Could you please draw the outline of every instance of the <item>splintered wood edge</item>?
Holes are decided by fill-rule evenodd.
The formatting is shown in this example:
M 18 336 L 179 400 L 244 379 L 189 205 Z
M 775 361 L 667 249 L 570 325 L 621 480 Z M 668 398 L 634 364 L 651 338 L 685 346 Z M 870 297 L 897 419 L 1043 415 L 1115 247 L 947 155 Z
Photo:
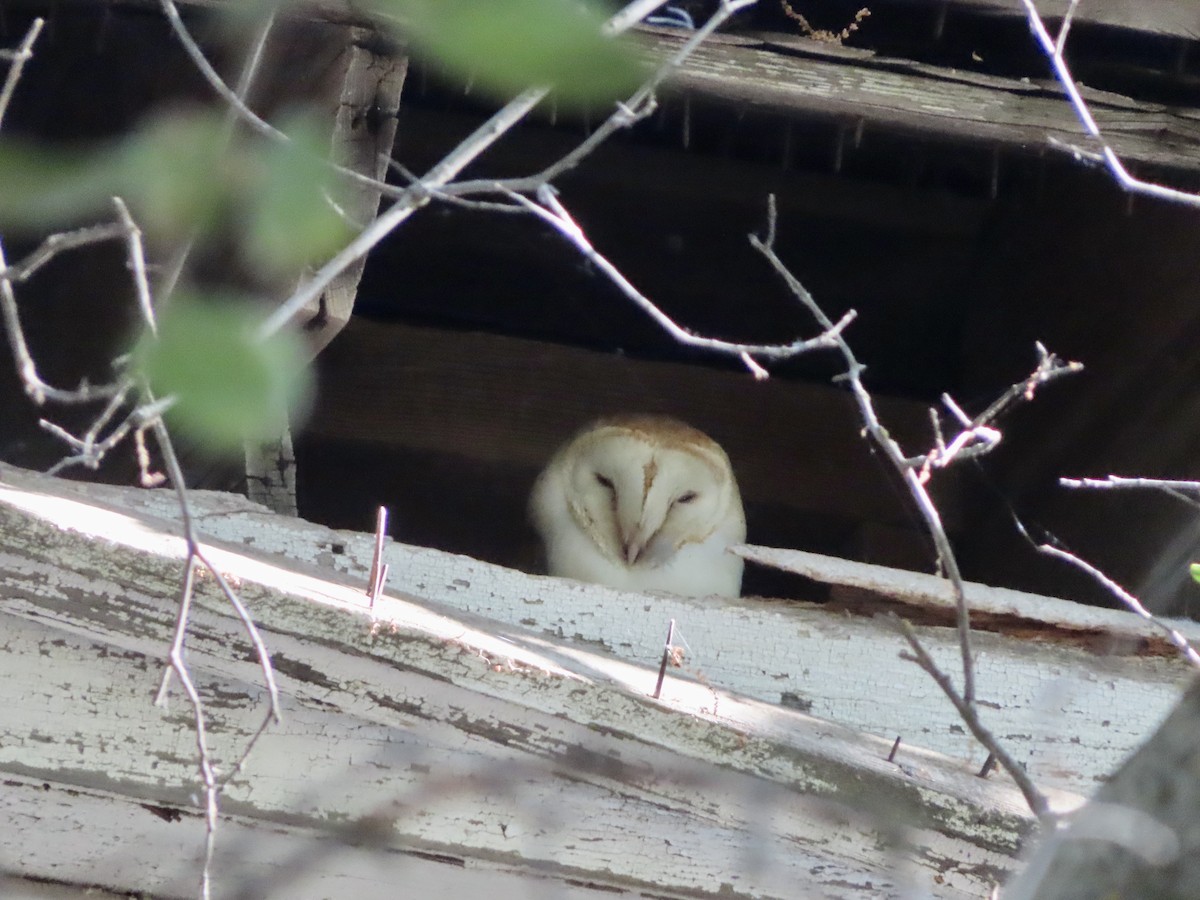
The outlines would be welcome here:
M 365 658 L 455 684 L 464 689 L 539 710 L 726 769 L 768 779 L 834 802 L 847 796 L 889 798 L 916 811 L 925 828 L 1010 854 L 1035 824 L 1014 787 L 1006 781 L 975 779 L 957 760 L 909 746 L 906 765 L 886 762 L 891 742 L 791 710 L 740 697 L 711 686 L 673 678 L 662 701 L 649 697 L 654 671 L 537 635 L 524 636 L 512 627 L 452 612 L 435 611 L 419 602 L 386 597 L 371 614 L 361 590 L 295 561 L 227 546 L 206 547 L 213 563 L 240 583 L 265 634 L 314 641 L 337 652 L 324 657 L 326 670 Z M 38 492 L 12 487 L 12 469 L 0 481 L 0 512 L 12 537 L 0 555 L 6 578 L 7 611 L 26 620 L 57 621 L 70 630 L 150 653 L 169 644 L 182 543 L 174 522 L 110 503 L 124 492 L 145 498 L 150 492 L 68 483 L 26 473 L 18 480 L 39 483 Z M 245 639 L 195 636 L 188 643 L 207 668 L 224 667 L 242 679 L 254 678 Z M 211 597 L 211 586 L 197 608 L 231 637 L 242 628 L 222 599 Z M 302 530 L 308 523 L 263 515 L 259 526 L 268 530 L 274 520 Z M 86 503 L 90 487 L 107 500 L 104 506 Z M 137 598 L 121 578 L 130 570 L 135 573 Z M 328 536 L 327 529 L 308 525 L 314 532 L 313 547 Z M 42 600 L 41 588 L 54 583 L 58 596 Z M 1078 797 L 1059 791 L 1062 806 L 1076 805 Z M 156 492 L 155 503 L 170 502 L 166 492 Z M 230 506 L 251 506 L 242 498 L 232 497 Z M 221 654 L 237 650 L 237 660 L 223 661 Z M 152 620 L 134 612 L 156 609 Z
M 952 611 L 955 607 L 954 592 L 950 580 L 937 576 L 837 558 L 799 550 L 747 545 L 735 548 L 734 552 L 752 562 L 806 577 L 822 583 L 860 589 L 915 607 Z M 1043 626 L 1049 638 L 1057 629 L 1069 636 L 1071 632 L 1101 632 L 1115 636 L 1165 644 L 1161 630 L 1134 613 L 1122 610 L 1086 606 L 1063 599 L 970 582 L 965 582 L 965 594 L 972 612 L 1004 618 L 1012 628 L 1032 624 Z M 1193 643 L 1200 641 L 1200 625 L 1189 620 L 1159 618 Z M 1004 622 L 987 629 L 1004 632 Z

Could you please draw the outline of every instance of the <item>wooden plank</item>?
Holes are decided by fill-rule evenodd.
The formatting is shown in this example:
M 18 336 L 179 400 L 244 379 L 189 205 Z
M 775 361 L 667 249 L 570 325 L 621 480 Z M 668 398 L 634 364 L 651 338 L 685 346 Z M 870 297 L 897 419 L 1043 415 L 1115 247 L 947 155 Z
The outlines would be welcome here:
M 1077 24 L 1094 24 L 1194 40 L 1200 37 L 1200 9 L 1190 0 L 1083 0 L 1076 14 Z M 932 18 L 942 7 L 953 13 L 1025 18 L 1020 0 L 885 0 L 891 3 L 929 10 Z M 363 26 L 368 24 L 367 18 L 350 3 L 343 0 L 305 0 L 292 6 L 293 15 L 303 15 L 322 21 Z M 1070 0 L 1036 0 L 1037 9 L 1046 19 L 1058 19 L 1064 15 Z M 229 9 L 233 0 L 179 0 L 179 6 L 213 9 Z M 103 0 L 103 5 L 142 8 L 157 8 L 157 0 Z M 99 0 L 59 0 L 67 5 L 100 6 Z
M 659 658 L 668 620 L 673 618 L 688 644 L 685 667 L 670 673 L 669 690 L 730 722 L 738 719 L 724 691 L 784 705 L 876 736 L 884 748 L 901 735 L 904 747 L 926 747 L 961 761 L 963 771 L 975 772 L 985 758 L 935 684 L 914 665 L 900 658 L 903 640 L 882 620 L 810 604 L 744 598 L 736 603 L 627 593 L 556 578 L 536 577 L 462 556 L 400 544 L 387 545 L 393 596 L 417 596 L 456 617 L 483 616 L 491 629 L 540 655 L 539 666 L 581 666 L 592 674 L 607 673 L 638 693 L 652 692 Z M 1120 651 L 1125 639 L 1143 635 L 1141 620 L 1127 613 L 1079 608 L 1063 601 L 973 587 L 985 611 L 975 637 L 979 698 L 984 720 L 1043 787 L 1087 794 L 1151 733 L 1175 702 L 1193 671 L 1176 656 L 1147 644 L 1145 654 Z M 201 526 L 231 550 L 301 556 L 330 576 L 365 585 L 373 544 L 371 535 L 339 532 L 267 514 L 235 496 L 200 492 L 195 495 Z M 4 478 L 16 488 L 105 504 L 138 521 L 176 517 L 170 493 L 67 483 L 11 471 Z M 948 673 L 959 672 L 957 639 L 953 629 L 915 616 L 917 634 Z M 930 603 L 931 592 L 909 573 L 892 573 L 913 605 Z M 119 529 L 101 518 L 74 517 L 77 526 L 117 536 Z M 310 624 L 281 629 L 309 633 L 321 619 L 309 611 Z M 28 527 L 20 533 L 20 545 L 42 539 Z M 924 750 L 900 763 L 921 767 Z M 22 583 L 31 583 L 41 576 L 27 567 Z M 519 634 L 528 631 L 541 636 L 523 645 Z M 313 588 L 328 597 L 330 588 L 322 583 Z M 157 530 L 143 532 L 153 547 Z M 855 579 L 862 568 L 846 563 Z M 766 728 L 772 716 L 754 720 Z
M 559 444 L 583 424 L 602 415 L 632 411 L 671 414 L 704 430 L 727 448 L 746 501 L 782 505 L 848 518 L 911 524 L 911 516 L 862 438 L 856 409 L 846 391 L 775 379 L 757 383 L 752 376 L 675 363 L 649 362 L 529 340 L 354 319 L 320 359 L 320 396 L 309 429 L 319 436 L 440 452 L 539 470 Z M 928 414 L 923 405 L 880 397 L 880 415 L 899 440 L 927 440 Z M 939 486 L 943 515 L 953 526 L 959 518 L 953 477 Z
M 916 233 L 924 240 L 961 240 L 974 242 L 991 213 L 990 200 L 931 190 L 918 193 L 914 185 L 856 181 L 830 173 L 791 169 L 780 166 L 747 165 L 728 158 L 620 140 L 606 143 L 588 165 L 565 178 L 574 193 L 593 184 L 605 192 L 618 192 L 631 197 L 653 197 L 655 207 L 670 204 L 704 205 L 760 203 L 765 213 L 765 195 L 775 193 L 781 222 L 799 216 L 871 226 L 899 234 Z M 524 127 L 514 131 L 487 152 L 488 171 L 500 177 L 519 176 L 562 157 L 579 145 L 580 135 L 564 129 Z M 443 152 L 480 124 L 480 117 L 462 112 L 409 105 L 401 112 L 405 128 L 403 148 L 406 161 L 415 156 L 422 165 L 432 166 Z M 530 120 L 542 125 L 549 113 L 539 108 Z M 674 108 L 664 104 L 657 115 L 664 116 Z M 832 165 L 835 148 L 831 141 L 829 157 Z M 777 131 L 782 146 L 783 123 Z
M 1200 38 L 1200 6 L 1189 0 L 1084 0 L 1079 4 L 1075 17 L 1075 23 L 1111 26 L 1127 30 L 1179 37 L 1189 40 Z M 912 7 L 945 8 L 951 12 L 1025 18 L 1024 9 L 1019 0 L 892 0 Z M 1070 0 L 1035 0 L 1035 6 L 1045 19 L 1061 19 L 1070 4 Z
M 985 621 L 985 630 L 1018 631 L 1023 627 L 1043 628 L 1048 639 L 1055 630 L 1059 642 L 1077 642 L 1086 647 L 1101 637 L 1111 638 L 1114 651 L 1119 643 L 1148 655 L 1173 656 L 1176 651 L 1160 628 L 1124 610 L 1092 607 L 1040 595 L 966 581 L 965 594 L 974 616 Z M 949 580 L 938 576 L 853 561 L 792 549 L 746 546 L 737 552 L 748 560 L 786 570 L 818 581 L 857 589 L 906 605 L 945 613 L 944 622 L 951 625 L 956 604 Z M 1188 640 L 1200 646 L 1200 626 L 1194 620 L 1162 619 Z
M 340 62 L 344 69 L 339 94 L 332 105 L 334 122 L 332 145 L 334 159 L 359 173 L 375 179 L 386 179 L 389 159 L 395 139 L 401 93 L 408 67 L 408 57 L 377 52 L 371 45 L 375 33 L 366 29 L 343 29 L 345 46 Z M 339 333 L 351 316 L 366 257 L 356 261 L 336 276 L 319 298 L 297 315 L 314 354 L 318 353 Z M 355 182 L 341 199 L 344 215 L 357 227 L 363 227 L 377 216 L 382 193 L 371 186 Z
M 763 41 L 719 34 L 699 48 L 670 83 L 677 89 L 761 110 L 838 117 L 928 137 L 941 136 L 1012 148 L 1045 147 L 1048 135 L 1064 141 L 1079 141 L 1083 132 L 1054 82 L 997 78 L 905 61 L 873 57 L 861 51 L 783 35 L 770 37 L 769 45 L 802 47 L 801 53 L 772 51 Z M 1083 93 L 1115 151 L 1128 161 L 1155 164 L 1187 171 L 1200 169 L 1200 126 L 1192 113 L 1158 104 L 1141 104 L 1084 86 Z M 1194 40 L 1200 36 L 1200 7 L 1186 0 L 1084 0 L 1077 20 Z M 957 8 L 967 12 L 1024 17 L 1018 0 L 909 0 L 911 6 Z M 678 49 L 687 36 L 678 29 L 638 28 L 636 38 L 658 59 Z M 305 5 L 305 14 L 325 21 L 358 23 L 350 3 L 316 2 Z M 1039 7 L 1049 17 L 1061 16 L 1068 0 L 1040 0 Z M 226 0 L 187 0 L 192 5 L 222 9 Z M 133 6 L 153 6 L 151 0 L 121 0 Z M 92 0 L 69 0 L 90 5 Z
M 894 763 L 885 759 L 892 742 L 728 693 L 716 686 L 670 677 L 660 702 L 649 699 L 654 669 L 621 661 L 595 648 L 391 595 L 369 612 L 358 581 L 368 536 L 348 536 L 272 514 L 236 496 L 193 493 L 197 520 L 223 538 L 208 544 L 209 559 L 235 581 L 271 648 L 285 708 L 283 722 L 269 728 L 243 773 L 225 788 L 223 829 L 218 835 L 218 879 L 252 895 L 269 862 L 289 857 L 299 896 L 389 896 L 408 853 L 439 864 L 435 884 L 465 888 L 490 870 L 512 888 L 582 884 L 617 895 L 775 897 L 853 898 L 981 896 L 1015 866 L 1015 854 L 1033 824 L 1014 789 L 1002 779 L 979 780 L 955 761 L 910 745 Z M 180 896 L 195 875 L 202 830 L 196 808 L 191 713 L 178 695 L 164 712 L 149 704 L 172 628 L 182 546 L 170 493 L 65 482 L 6 468 L 0 481 L 0 609 L 6 645 L 0 663 L 0 761 L 7 787 L 0 795 L 0 845 L 11 849 L 3 867 L 21 876 Z M 227 767 L 262 718 L 260 676 L 239 620 L 204 579 L 189 624 L 188 663 L 206 700 L 215 759 Z M 475 579 L 472 561 L 441 554 L 422 577 L 485 602 L 489 586 Z M 552 605 L 572 592 L 568 581 L 523 578 L 528 603 Z M 340 855 L 339 836 L 380 851 L 365 870 Z M 146 833 L 154 853 L 121 843 Z M 904 836 L 893 848 L 880 848 L 880 831 Z
M 818 46 L 819 42 L 782 38 L 772 43 L 803 47 L 805 52 L 768 52 L 740 41 L 715 40 L 701 45 L 669 83 L 679 90 L 760 111 L 795 116 L 800 114 L 863 123 L 869 136 L 872 127 L 899 131 L 927 138 L 953 139 L 1017 151 L 1046 147 L 1048 138 L 1077 143 L 1083 140 L 1082 128 L 1055 82 L 982 76 L 905 61 L 871 57 L 859 51 Z M 1144 103 L 1084 87 L 1083 94 L 1113 149 L 1126 160 L 1161 165 L 1188 171 L 1200 170 L 1200 126 L 1194 110 Z M 654 56 L 676 51 L 685 38 L 663 29 L 643 37 Z

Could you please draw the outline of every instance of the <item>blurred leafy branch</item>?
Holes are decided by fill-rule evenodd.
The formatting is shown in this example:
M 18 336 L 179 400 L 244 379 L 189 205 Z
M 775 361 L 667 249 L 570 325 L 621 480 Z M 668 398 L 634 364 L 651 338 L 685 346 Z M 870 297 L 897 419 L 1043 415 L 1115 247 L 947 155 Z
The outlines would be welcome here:
M 347 184 L 328 155 L 330 124 L 308 108 L 293 110 L 274 125 L 289 138 L 281 142 L 247 130 L 232 132 L 221 111 L 174 109 L 157 112 L 120 139 L 93 146 L 56 146 L 0 135 L 0 228 L 23 233 L 66 227 L 95 219 L 110 209 L 114 195 L 125 200 L 152 247 L 221 241 L 237 246 L 241 263 L 266 280 L 295 279 L 305 267 L 330 259 L 358 230 L 342 217 L 340 198 Z M 629 46 L 602 33 L 606 10 L 574 0 L 370 0 L 364 7 L 390 35 L 456 77 L 501 100 L 533 85 L 553 86 L 559 105 L 582 106 L 610 102 L 634 89 L 645 74 Z M 160 323 L 147 323 L 130 358 L 132 373 L 157 396 L 174 398 L 173 425 L 209 449 L 237 452 L 246 437 L 259 437 L 260 423 L 276 420 L 282 402 L 288 403 L 295 421 L 310 395 L 306 348 L 298 337 L 280 332 L 265 337 L 253 327 L 270 311 L 264 303 L 236 302 L 228 294 L 185 285 L 172 297 L 155 297 Z

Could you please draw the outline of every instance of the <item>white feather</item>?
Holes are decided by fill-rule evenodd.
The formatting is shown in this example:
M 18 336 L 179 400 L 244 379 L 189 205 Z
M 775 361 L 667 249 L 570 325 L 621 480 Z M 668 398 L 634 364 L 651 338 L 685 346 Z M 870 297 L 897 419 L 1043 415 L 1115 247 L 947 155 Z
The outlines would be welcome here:
M 739 596 L 743 561 L 728 548 L 745 540 L 745 522 L 740 495 L 726 453 L 706 435 L 674 419 L 646 416 L 630 416 L 600 420 L 577 433 L 556 452 L 535 484 L 530 500 L 530 516 L 543 542 L 548 573 L 628 590 L 669 592 L 683 596 Z

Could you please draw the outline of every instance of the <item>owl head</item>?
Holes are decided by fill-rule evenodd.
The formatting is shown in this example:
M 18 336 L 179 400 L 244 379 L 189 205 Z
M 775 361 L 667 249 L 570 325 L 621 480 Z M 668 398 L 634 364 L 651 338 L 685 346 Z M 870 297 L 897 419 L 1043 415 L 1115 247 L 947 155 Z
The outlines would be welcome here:
M 566 525 L 556 520 L 552 511 L 565 505 L 571 522 L 611 564 L 630 569 L 652 569 L 668 563 L 688 544 L 705 544 L 719 529 L 725 531 L 725 545 L 743 540 L 745 528 L 741 500 L 727 455 L 718 444 L 701 432 L 675 419 L 653 416 L 628 416 L 598 420 L 575 435 L 559 449 L 536 485 L 530 508 L 535 522 L 552 552 L 553 531 Z

